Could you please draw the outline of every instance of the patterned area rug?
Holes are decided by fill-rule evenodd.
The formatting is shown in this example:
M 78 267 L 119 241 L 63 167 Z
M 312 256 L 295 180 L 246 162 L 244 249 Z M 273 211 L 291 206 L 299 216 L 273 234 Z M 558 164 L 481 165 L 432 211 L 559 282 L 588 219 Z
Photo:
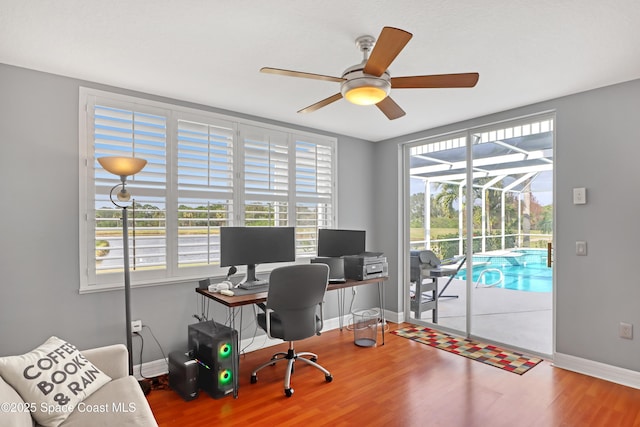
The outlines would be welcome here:
M 495 367 L 522 375 L 542 361 L 542 359 L 535 357 L 529 357 L 520 353 L 503 349 L 499 347 L 487 344 L 480 343 L 467 339 L 457 337 L 428 328 L 415 327 L 407 327 L 392 331 L 393 334 L 416 341 L 421 343 L 475 360 Z

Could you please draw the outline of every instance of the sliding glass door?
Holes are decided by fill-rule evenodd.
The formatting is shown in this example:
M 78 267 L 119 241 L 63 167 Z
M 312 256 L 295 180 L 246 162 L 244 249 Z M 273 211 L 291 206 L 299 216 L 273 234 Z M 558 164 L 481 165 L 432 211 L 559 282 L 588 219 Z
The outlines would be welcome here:
M 481 128 L 471 129 L 444 137 L 427 139 L 405 146 L 408 211 L 406 222 L 410 241 L 407 256 L 413 272 L 407 280 L 408 317 L 411 322 L 437 325 L 441 328 L 542 354 L 552 354 L 552 269 L 548 265 L 548 245 L 552 243 L 553 215 L 553 115 L 543 115 Z M 440 262 L 425 263 L 426 254 L 433 254 Z
M 409 189 L 409 246 L 407 254 L 410 266 L 410 276 L 408 281 L 409 321 L 433 323 L 467 333 L 467 316 L 465 282 L 457 276 L 465 262 L 466 245 L 466 208 L 467 132 L 440 138 L 429 139 L 406 147 Z M 446 270 L 441 277 L 432 277 L 431 270 Z M 429 262 L 428 254 L 433 254 L 439 262 Z M 442 305 L 443 300 L 454 300 L 453 304 Z

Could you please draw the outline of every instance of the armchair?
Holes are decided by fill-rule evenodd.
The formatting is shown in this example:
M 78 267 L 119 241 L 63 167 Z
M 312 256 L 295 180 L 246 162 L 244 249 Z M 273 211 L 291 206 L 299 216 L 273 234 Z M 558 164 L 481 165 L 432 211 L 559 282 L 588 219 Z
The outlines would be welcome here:
M 135 377 L 128 374 L 128 350 L 123 344 L 116 344 L 82 351 L 82 355 L 98 369 L 112 379 L 79 404 L 61 424 L 56 420 L 54 424 L 63 427 L 99 426 L 158 426 L 149 405 Z M 32 408 L 36 403 L 23 397 L 4 379 L 0 376 L 0 402 L 16 408 Z M 30 415 L 30 411 L 0 411 L 0 426 L 24 427 L 40 426 Z

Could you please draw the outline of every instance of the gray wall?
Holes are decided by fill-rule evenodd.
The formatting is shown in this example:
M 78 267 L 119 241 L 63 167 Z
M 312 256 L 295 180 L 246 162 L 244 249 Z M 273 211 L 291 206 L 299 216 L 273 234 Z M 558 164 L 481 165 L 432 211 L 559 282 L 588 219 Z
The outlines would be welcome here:
M 556 352 L 635 371 L 640 371 L 640 282 L 638 267 L 640 233 L 638 217 L 640 206 L 635 186 L 640 154 L 640 80 L 630 82 L 586 92 L 414 134 L 376 144 L 375 165 L 377 171 L 376 184 L 384 197 L 375 198 L 377 236 L 384 241 L 383 251 L 397 255 L 389 258 L 392 275 L 387 291 L 387 309 L 402 312 L 404 301 L 396 281 L 403 273 L 401 254 L 405 251 L 397 245 L 401 237 L 398 221 L 398 208 L 391 201 L 402 203 L 399 185 L 400 166 L 389 159 L 398 158 L 398 146 L 401 142 L 551 110 L 556 110 L 555 185 L 555 230 L 556 324 Z M 636 329 L 636 336 L 632 341 L 618 338 L 619 321 L 633 323 Z M 588 203 L 584 205 L 572 205 L 572 191 L 573 187 L 586 187 Z M 575 243 L 578 239 L 588 242 L 588 257 L 575 256 Z
M 179 104 L 266 122 L 253 117 L 161 98 L 0 64 L 0 180 L 4 188 L 0 211 L 0 356 L 27 352 L 53 334 L 85 348 L 125 341 L 124 298 L 122 291 L 79 294 L 78 122 L 79 86 L 84 86 Z M 194 291 L 195 283 L 132 289 L 132 316 L 150 327 L 166 353 L 186 345 L 187 325 L 196 321 L 191 315 L 200 312 L 200 299 Z M 339 226 L 366 229 L 372 240 L 375 233 L 371 198 L 373 146 L 370 142 L 338 136 Z M 161 354 L 148 329 L 142 329 L 145 339 L 144 362 L 159 359 Z M 326 308 L 327 318 L 337 317 L 337 299 L 335 293 L 328 293 Z M 358 292 L 358 302 L 367 307 L 375 302 L 375 289 Z M 244 310 L 245 335 L 253 332 L 253 311 Z M 226 311 L 212 303 L 210 310 L 218 321 L 225 321 Z M 139 363 L 139 338 L 134 338 L 134 363 Z
M 639 229 L 636 219 L 640 204 L 635 197 L 635 173 L 640 153 L 640 128 L 637 124 L 640 107 L 640 80 L 557 99 L 376 144 L 339 136 L 339 227 L 367 229 L 368 249 L 384 251 L 388 258 L 391 276 L 385 292 L 387 311 L 403 312 L 402 272 L 400 207 L 398 143 L 408 140 L 550 110 L 556 110 L 555 195 L 556 223 L 556 348 L 557 352 L 640 372 L 640 339 L 624 340 L 617 337 L 618 322 L 625 321 L 640 327 L 640 289 L 636 266 Z M 124 341 L 124 321 L 123 292 L 115 291 L 78 295 L 78 89 L 80 85 L 136 95 L 132 92 L 0 64 L 0 178 L 4 186 L 0 203 L 0 355 L 16 354 L 30 350 L 54 333 L 84 348 Z M 132 314 L 150 326 L 166 352 L 179 348 L 186 342 L 186 328 L 200 308 L 192 283 L 136 289 L 132 290 Z M 572 187 L 587 187 L 588 204 L 575 207 L 571 202 Z M 159 359 L 160 353 L 146 330 L 144 361 Z M 365 308 L 375 302 L 375 289 L 362 288 L 357 301 Z M 575 256 L 575 240 L 588 241 L 588 257 Z M 337 316 L 335 295 L 327 294 L 328 318 Z M 253 316 L 246 310 L 245 321 Z M 145 98 L 168 101 L 155 96 Z M 215 317 L 223 321 L 223 312 Z

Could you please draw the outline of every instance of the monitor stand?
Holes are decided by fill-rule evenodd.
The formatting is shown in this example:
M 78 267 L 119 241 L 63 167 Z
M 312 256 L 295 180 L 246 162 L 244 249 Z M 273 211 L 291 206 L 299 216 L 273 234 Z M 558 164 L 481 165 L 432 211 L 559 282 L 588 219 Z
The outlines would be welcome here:
M 249 282 L 253 282 L 257 281 L 256 274 L 255 276 L 256 270 L 256 264 L 250 264 L 246 266 L 246 272 L 245 277 L 242 279 L 241 283 Z
M 256 287 L 260 287 L 268 284 L 268 280 L 261 280 L 257 279 L 256 274 L 256 264 L 247 264 L 246 275 L 242 280 L 237 286 L 243 289 L 250 289 Z

